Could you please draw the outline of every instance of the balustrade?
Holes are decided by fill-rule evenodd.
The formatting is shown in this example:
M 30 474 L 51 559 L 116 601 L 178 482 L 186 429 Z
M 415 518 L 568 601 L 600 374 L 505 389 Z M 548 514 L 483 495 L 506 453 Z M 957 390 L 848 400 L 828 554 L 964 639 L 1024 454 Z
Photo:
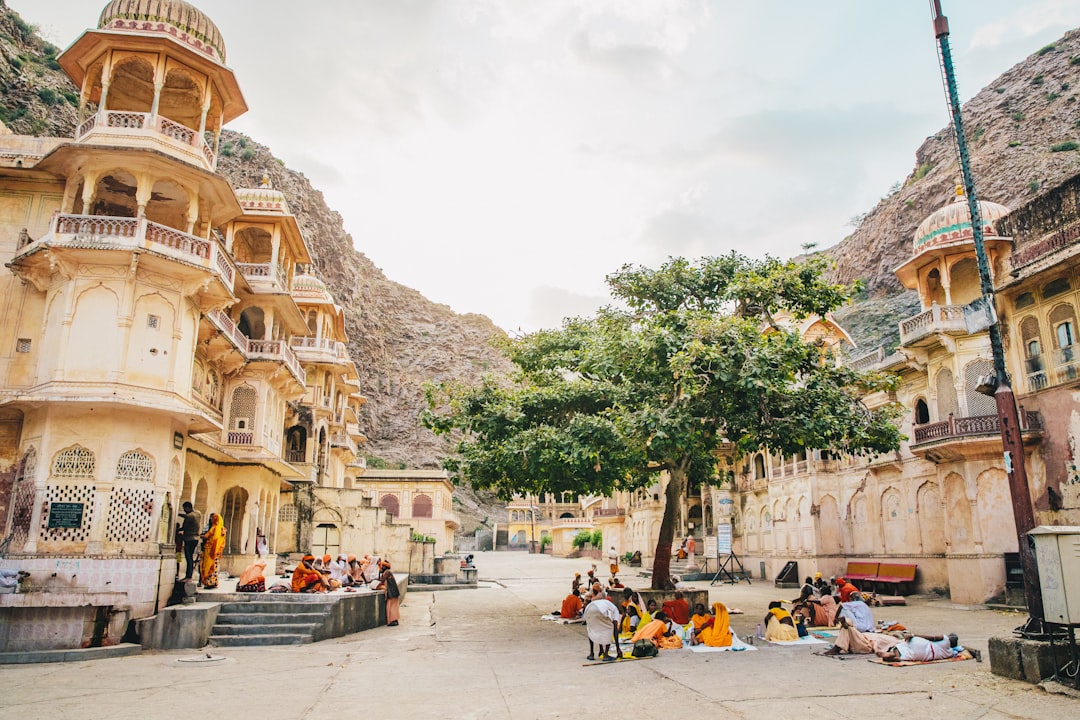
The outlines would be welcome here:
M 937 440 L 980 435 L 1000 434 L 1000 419 L 998 415 L 990 415 L 959 417 L 950 414 L 947 420 L 914 426 L 914 444 L 917 445 Z M 1020 409 L 1020 422 L 1021 430 L 1041 430 L 1043 426 L 1039 412 Z
M 77 126 L 75 134 L 75 140 L 81 140 L 99 128 L 140 131 L 140 134 L 148 133 L 165 140 L 171 145 L 181 146 L 204 161 L 209 169 L 216 168 L 216 155 L 210 143 L 195 130 L 163 116 L 140 112 L 108 110 L 96 113 Z
M 941 333 L 966 334 L 966 322 L 964 318 L 963 306 L 951 305 L 938 305 L 934 304 L 931 308 L 900 322 L 900 328 L 901 344 L 909 344 L 933 334 Z

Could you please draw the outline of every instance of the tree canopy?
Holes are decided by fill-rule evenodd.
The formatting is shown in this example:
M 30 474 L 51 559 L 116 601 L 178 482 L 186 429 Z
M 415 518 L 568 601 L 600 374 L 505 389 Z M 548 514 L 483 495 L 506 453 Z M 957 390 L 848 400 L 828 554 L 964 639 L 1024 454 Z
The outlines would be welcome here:
M 851 288 L 826 282 L 821 258 L 799 263 L 767 258 L 759 261 L 734 254 L 691 261 L 675 257 L 657 269 L 625 265 L 606 279 L 620 307 L 606 307 L 592 317 L 567 319 L 559 330 L 542 330 L 504 342 L 503 350 L 519 370 L 510 381 L 488 378 L 473 386 L 430 386 L 423 423 L 437 432 L 461 431 L 455 454 L 444 463 L 456 478 L 467 478 L 474 487 L 496 489 L 501 496 L 569 492 L 605 495 L 650 485 L 661 470 L 669 473 L 665 513 L 656 550 L 653 587 L 666 587 L 677 509 L 688 475 L 709 483 L 715 475 L 715 451 L 721 442 L 733 443 L 740 453 L 765 448 L 785 455 L 812 448 L 851 454 L 881 454 L 898 448 L 897 408 L 889 402 L 871 409 L 862 400 L 868 393 L 895 388 L 893 376 L 857 371 L 839 364 L 826 344 L 806 340 L 790 320 L 825 315 L 849 299 Z

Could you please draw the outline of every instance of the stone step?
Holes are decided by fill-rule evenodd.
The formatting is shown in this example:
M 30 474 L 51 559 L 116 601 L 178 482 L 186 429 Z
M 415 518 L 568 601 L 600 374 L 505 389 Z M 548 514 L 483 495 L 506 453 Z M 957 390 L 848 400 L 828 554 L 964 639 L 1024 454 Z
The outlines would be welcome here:
M 305 644 L 313 642 L 311 635 L 287 633 L 269 635 L 210 635 L 209 640 L 210 644 L 220 647 L 258 646 L 279 645 L 292 645 Z
M 219 612 L 217 623 L 252 625 L 298 622 L 318 624 L 326 616 L 326 612 L 310 613 L 247 613 L 233 612 L 227 613 Z
M 212 635 L 285 635 L 302 634 L 310 637 L 319 625 L 318 623 L 283 623 L 261 624 L 239 624 L 218 622 L 212 629 Z
M 306 615 L 327 615 L 330 611 L 330 605 L 322 604 L 287 602 L 258 601 L 245 603 L 224 603 L 218 614 L 251 614 Z

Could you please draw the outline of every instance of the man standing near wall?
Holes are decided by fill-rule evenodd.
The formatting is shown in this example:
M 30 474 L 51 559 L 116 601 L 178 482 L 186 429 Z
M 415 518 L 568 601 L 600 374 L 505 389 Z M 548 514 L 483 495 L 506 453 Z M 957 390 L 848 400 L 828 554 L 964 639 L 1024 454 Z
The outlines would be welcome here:
M 184 519 L 181 530 L 183 538 L 183 547 L 186 566 L 185 581 L 192 580 L 195 566 L 194 555 L 200 537 L 201 521 L 201 513 L 195 510 L 190 502 L 184 502 L 182 506 L 183 512 L 179 515 Z

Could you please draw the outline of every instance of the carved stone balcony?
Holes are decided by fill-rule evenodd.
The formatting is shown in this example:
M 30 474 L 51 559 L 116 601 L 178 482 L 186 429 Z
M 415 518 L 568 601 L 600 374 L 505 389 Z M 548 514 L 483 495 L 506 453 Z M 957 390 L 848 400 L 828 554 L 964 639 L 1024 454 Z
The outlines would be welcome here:
M 198 237 L 143 218 L 65 214 L 58 213 L 53 217 L 48 233 L 34 241 L 27 236 L 14 258 L 26 257 L 44 248 L 59 248 L 121 250 L 127 251 L 140 250 L 210 272 L 219 277 L 223 285 L 232 292 L 237 269 L 228 254 L 217 241 Z
M 359 454 L 358 446 L 352 438 L 347 433 L 341 432 L 336 432 L 331 434 L 330 441 L 332 447 L 340 448 L 346 450 L 353 455 Z
M 554 528 L 581 528 L 592 527 L 592 521 L 586 518 L 571 517 L 573 518 L 555 518 L 552 523 Z
M 348 353 L 344 343 L 335 340 L 331 338 L 322 338 L 307 336 L 294 336 L 290 342 L 292 348 L 304 363 L 336 364 L 349 361 Z
M 962 306 L 956 305 L 935 305 L 929 309 L 900 322 L 900 344 L 906 347 L 913 346 L 927 346 L 936 342 L 936 336 L 941 334 L 954 335 L 968 335 L 967 327 Z
M 284 340 L 258 340 L 247 338 L 239 329 L 227 314 L 220 310 L 215 309 L 206 313 L 207 318 L 238 351 L 242 353 L 247 361 L 267 361 L 283 363 L 301 385 L 306 385 L 306 373 L 296 355 Z
M 213 171 L 216 167 L 217 157 L 213 149 L 197 131 L 162 116 L 148 113 L 112 110 L 95 113 L 76 128 L 75 137 L 76 142 L 91 142 L 116 146 L 139 146 L 163 151 L 202 168 Z
M 950 414 L 946 420 L 914 426 L 912 442 L 910 446 L 911 452 L 934 462 L 939 462 L 984 454 L 992 455 L 1001 453 L 1000 422 L 998 415 L 989 415 L 958 417 Z M 1038 412 L 1025 410 L 1020 408 L 1020 429 L 1025 441 L 1041 439 L 1043 427 L 1041 416 Z
M 254 292 L 289 293 L 289 283 L 282 268 L 276 264 L 268 263 L 237 263 L 238 268 L 251 287 Z

